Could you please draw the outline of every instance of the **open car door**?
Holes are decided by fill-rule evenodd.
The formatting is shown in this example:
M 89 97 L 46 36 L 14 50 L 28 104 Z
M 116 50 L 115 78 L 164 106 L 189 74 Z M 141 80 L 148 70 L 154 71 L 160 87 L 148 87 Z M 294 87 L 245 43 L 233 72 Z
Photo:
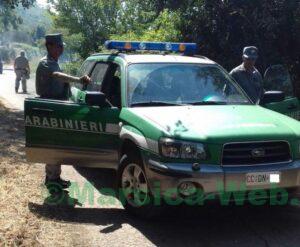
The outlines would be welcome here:
M 265 73 L 264 78 L 264 89 L 267 91 L 281 91 L 285 93 L 285 100 L 280 102 L 270 103 L 263 106 L 267 108 L 289 116 L 298 120 L 300 120 L 300 100 L 294 96 L 294 92 L 293 87 L 289 73 L 287 69 L 282 65 L 273 65 L 268 68 Z
M 119 129 L 119 118 L 120 108 L 112 105 L 106 106 L 102 106 L 96 103 L 91 103 L 87 96 L 89 95 L 95 97 L 100 93 L 99 87 L 103 84 L 109 84 L 113 83 L 113 76 L 116 69 L 117 65 L 111 63 L 99 62 L 93 68 L 90 74 L 93 82 L 89 90 L 72 88 L 71 100 L 63 101 L 37 98 L 25 99 L 25 123 L 26 145 L 26 152 L 27 160 L 31 162 L 53 164 L 69 164 L 73 165 L 115 169 L 118 163 Z

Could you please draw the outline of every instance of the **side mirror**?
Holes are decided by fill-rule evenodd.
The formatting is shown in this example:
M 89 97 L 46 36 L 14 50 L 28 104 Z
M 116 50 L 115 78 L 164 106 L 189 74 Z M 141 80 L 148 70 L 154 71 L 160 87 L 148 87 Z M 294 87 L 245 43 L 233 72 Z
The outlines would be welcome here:
M 85 97 L 85 103 L 89 105 L 90 106 L 107 106 L 106 97 L 104 93 L 100 92 L 95 92 L 87 91 Z
M 284 100 L 285 99 L 285 95 L 284 92 L 280 91 L 268 91 L 266 92 L 265 92 L 261 100 L 260 101 L 260 105 L 264 105 L 266 104 L 280 102 Z

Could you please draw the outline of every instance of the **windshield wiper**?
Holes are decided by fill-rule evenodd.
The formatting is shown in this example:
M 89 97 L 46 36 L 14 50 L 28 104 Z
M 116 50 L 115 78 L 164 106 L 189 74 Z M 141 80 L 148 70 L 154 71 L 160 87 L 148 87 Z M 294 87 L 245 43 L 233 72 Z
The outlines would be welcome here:
M 141 102 L 133 103 L 132 102 L 131 107 L 142 106 L 182 106 L 186 104 L 173 103 L 169 102 L 157 101 L 150 101 L 148 102 Z
M 227 102 L 209 101 L 200 101 L 198 102 L 190 102 L 189 104 L 197 106 L 198 105 L 225 105 L 229 104 Z

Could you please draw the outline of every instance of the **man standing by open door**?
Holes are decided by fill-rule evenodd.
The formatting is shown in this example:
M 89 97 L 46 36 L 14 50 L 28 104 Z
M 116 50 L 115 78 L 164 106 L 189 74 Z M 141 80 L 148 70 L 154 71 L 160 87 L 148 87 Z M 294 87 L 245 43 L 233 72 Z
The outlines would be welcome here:
M 262 96 L 264 92 L 263 85 L 263 80 L 261 75 L 259 71 L 255 68 L 255 64 L 257 60 L 258 56 L 258 49 L 254 46 L 244 47 L 243 53 L 242 60 L 243 58 L 243 63 L 231 71 L 230 74 L 246 93 L 254 103 L 258 103 Z
M 36 75 L 36 91 L 38 95 L 42 98 L 46 99 L 63 100 L 67 100 L 69 95 L 69 88 L 71 82 L 75 82 L 85 84 L 83 85 L 90 83 L 90 79 L 88 76 L 78 77 L 71 76 L 63 73 L 62 72 L 58 63 L 58 59 L 63 53 L 64 49 L 64 45 L 61 34 L 52 34 L 45 37 L 46 41 L 47 55 L 46 57 L 42 58 L 37 68 Z M 71 183 L 60 178 L 61 172 L 61 164 L 46 164 L 46 176 L 45 183 L 48 189 L 52 184 L 60 185 L 61 189 L 68 188 Z

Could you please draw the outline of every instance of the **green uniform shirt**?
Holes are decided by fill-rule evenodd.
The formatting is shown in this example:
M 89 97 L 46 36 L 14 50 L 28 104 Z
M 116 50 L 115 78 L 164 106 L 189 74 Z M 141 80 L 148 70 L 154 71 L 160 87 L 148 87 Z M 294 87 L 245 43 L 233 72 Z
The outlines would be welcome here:
M 68 95 L 69 88 L 69 84 L 67 83 L 63 83 L 52 77 L 53 72 L 61 72 L 60 66 L 59 66 L 58 62 L 53 59 L 52 59 L 49 55 L 43 58 L 42 58 L 37 68 L 36 75 L 36 92 L 40 97 L 45 98 L 63 100 L 67 99 Z
M 253 72 L 250 72 L 246 70 L 243 64 L 241 64 L 241 65 L 233 69 L 230 73 L 230 74 L 246 93 L 254 103 L 257 103 L 262 96 L 264 91 L 263 86 L 263 80 L 261 75 L 259 71 L 255 68 L 254 68 Z

